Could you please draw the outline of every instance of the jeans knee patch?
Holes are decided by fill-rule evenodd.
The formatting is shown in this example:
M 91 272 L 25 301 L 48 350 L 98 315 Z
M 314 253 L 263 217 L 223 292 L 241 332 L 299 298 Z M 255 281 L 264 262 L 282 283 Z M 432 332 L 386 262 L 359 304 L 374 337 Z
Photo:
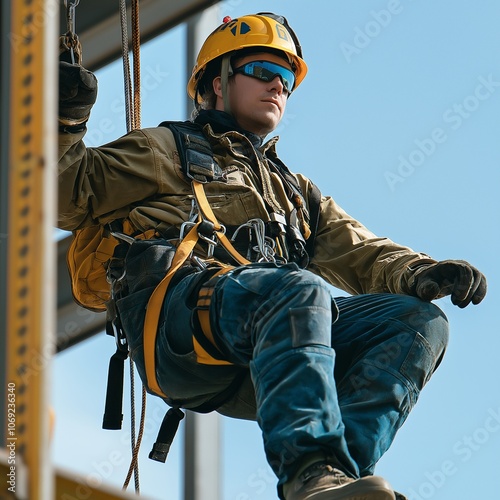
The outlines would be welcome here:
M 331 329 L 332 315 L 331 310 L 316 306 L 308 306 L 298 308 L 290 309 L 289 316 L 292 338 L 292 347 L 301 347 L 311 345 L 319 345 L 331 347 Z
M 401 367 L 400 372 L 403 375 L 409 380 L 414 383 L 419 390 L 421 390 L 430 378 L 434 370 L 436 363 L 436 359 L 428 342 L 421 334 L 417 332 L 411 347 Z

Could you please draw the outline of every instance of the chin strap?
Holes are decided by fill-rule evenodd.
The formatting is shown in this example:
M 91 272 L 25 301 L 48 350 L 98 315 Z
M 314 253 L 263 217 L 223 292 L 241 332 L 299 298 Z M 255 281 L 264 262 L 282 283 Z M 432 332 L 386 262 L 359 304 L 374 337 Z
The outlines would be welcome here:
M 232 69 L 230 63 L 230 55 L 224 55 L 221 64 L 221 80 L 222 94 L 224 106 L 224 111 L 231 115 L 231 110 L 229 101 L 228 90 L 228 82 L 229 76 L 233 75 Z

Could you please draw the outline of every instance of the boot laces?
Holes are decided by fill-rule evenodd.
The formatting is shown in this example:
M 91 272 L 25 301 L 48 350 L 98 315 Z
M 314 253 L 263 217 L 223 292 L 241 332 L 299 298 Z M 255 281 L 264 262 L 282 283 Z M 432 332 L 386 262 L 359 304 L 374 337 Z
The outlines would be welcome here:
M 326 463 L 316 463 L 307 468 L 300 476 L 301 481 L 305 484 L 312 479 L 316 477 L 329 475 L 333 475 L 339 485 L 343 484 L 350 479 L 340 470 Z

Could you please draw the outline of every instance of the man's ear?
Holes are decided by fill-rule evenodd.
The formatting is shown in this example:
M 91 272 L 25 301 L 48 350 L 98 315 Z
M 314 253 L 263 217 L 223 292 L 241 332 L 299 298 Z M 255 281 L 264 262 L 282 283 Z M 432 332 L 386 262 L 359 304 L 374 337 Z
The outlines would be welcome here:
M 222 77 L 218 76 L 214 78 L 213 83 L 213 89 L 216 96 L 222 99 L 222 85 L 221 78 Z

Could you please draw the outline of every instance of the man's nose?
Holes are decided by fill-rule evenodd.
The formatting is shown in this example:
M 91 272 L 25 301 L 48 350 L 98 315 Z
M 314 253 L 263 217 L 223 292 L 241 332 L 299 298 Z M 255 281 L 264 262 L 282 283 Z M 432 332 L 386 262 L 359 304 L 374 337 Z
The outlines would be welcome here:
M 276 90 L 281 94 L 284 90 L 284 86 L 283 84 L 282 77 L 278 75 L 277 75 L 270 81 L 271 89 Z

